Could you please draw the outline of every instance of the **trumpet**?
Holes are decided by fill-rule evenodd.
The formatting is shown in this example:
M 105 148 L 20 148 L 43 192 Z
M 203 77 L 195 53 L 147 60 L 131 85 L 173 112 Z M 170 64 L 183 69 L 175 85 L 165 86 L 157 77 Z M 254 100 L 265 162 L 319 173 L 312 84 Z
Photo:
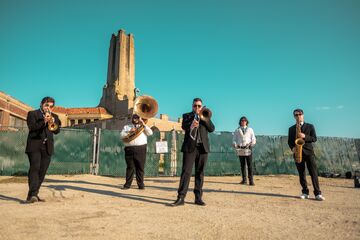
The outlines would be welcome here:
M 200 119 L 205 122 L 209 122 L 212 116 L 212 111 L 210 109 L 205 106 L 201 109 L 201 110 L 199 114 Z
M 199 121 L 201 120 L 207 123 L 209 122 L 212 116 L 212 111 L 208 108 L 205 106 L 200 110 L 199 114 L 195 114 L 194 120 Z M 198 127 L 191 129 L 190 133 L 190 137 L 194 140 L 196 139 L 198 132 Z
M 46 118 L 50 118 L 48 122 L 47 121 L 48 125 L 48 129 L 53 132 L 57 130 L 59 126 L 57 126 L 59 125 L 55 123 L 55 120 L 50 111 L 46 111 L 45 114 L 44 118 L 45 117 Z

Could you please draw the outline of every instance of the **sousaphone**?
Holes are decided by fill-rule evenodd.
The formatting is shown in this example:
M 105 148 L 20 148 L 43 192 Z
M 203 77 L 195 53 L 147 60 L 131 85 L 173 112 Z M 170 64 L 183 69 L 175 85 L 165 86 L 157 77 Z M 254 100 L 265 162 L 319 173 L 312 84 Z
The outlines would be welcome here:
M 135 114 L 142 118 L 145 124 L 146 124 L 148 120 L 156 115 L 158 111 L 158 104 L 156 100 L 152 97 L 150 96 L 144 95 L 136 98 L 134 103 L 134 107 L 133 114 Z M 130 132 L 122 140 L 125 142 L 129 142 L 137 138 L 144 130 L 144 125 L 141 125 L 141 126 Z

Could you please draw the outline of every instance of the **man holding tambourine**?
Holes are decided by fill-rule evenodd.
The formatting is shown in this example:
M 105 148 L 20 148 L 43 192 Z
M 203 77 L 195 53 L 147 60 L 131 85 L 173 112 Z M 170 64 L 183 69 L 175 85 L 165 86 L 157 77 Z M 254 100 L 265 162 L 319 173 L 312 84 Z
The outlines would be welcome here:
M 247 184 L 246 176 L 246 172 L 245 165 L 247 165 L 248 169 L 248 176 L 250 185 L 254 186 L 253 174 L 252 169 L 252 147 L 256 144 L 256 140 L 254 132 L 252 128 L 248 127 L 249 122 L 247 118 L 244 116 L 239 119 L 239 127 L 234 131 L 233 140 L 233 145 L 240 160 L 242 176 L 242 180 L 239 184 Z

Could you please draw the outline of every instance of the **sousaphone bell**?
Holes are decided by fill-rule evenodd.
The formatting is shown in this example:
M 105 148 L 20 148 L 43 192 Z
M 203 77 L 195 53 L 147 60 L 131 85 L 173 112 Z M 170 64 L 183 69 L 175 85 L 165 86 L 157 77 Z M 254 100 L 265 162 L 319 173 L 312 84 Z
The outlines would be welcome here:
M 144 95 L 136 98 L 134 103 L 134 107 L 133 114 L 135 114 L 142 118 L 145 124 L 146 124 L 148 120 L 156 115 L 158 111 L 158 104 L 156 100 L 152 97 L 150 96 Z M 129 142 L 137 138 L 144 130 L 144 126 L 142 124 L 139 128 L 138 126 L 134 131 L 129 132 L 129 134 L 122 139 L 125 142 Z

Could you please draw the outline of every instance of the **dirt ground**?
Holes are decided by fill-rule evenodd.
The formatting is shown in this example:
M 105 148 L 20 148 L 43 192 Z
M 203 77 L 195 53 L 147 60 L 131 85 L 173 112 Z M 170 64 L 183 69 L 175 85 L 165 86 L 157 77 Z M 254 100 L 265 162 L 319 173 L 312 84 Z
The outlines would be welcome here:
M 171 207 L 166 205 L 176 199 L 179 177 L 145 178 L 146 190 L 138 190 L 135 186 L 127 191 L 119 188 L 124 182 L 124 178 L 119 178 L 84 175 L 67 176 L 48 175 L 39 195 L 47 201 L 30 204 L 23 204 L 27 189 L 27 179 L 23 177 L 0 177 L 0 239 L 147 239 L 360 239 L 360 189 L 354 188 L 353 180 L 320 178 L 320 185 L 326 198 L 324 202 L 315 201 L 313 194 L 309 200 L 298 199 L 300 189 L 297 176 L 255 176 L 255 187 L 239 185 L 240 177 L 205 177 L 203 200 L 208 204 L 204 207 L 193 204 L 194 196 L 190 188 L 185 206 Z M 192 180 L 190 187 L 194 184 Z

